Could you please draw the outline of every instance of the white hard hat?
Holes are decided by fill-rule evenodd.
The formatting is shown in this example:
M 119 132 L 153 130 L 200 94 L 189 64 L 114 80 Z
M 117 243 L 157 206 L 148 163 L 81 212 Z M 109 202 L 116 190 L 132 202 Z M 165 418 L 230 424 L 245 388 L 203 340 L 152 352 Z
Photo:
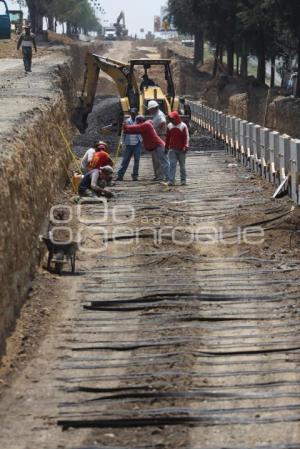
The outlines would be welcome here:
M 153 109 L 159 107 L 159 105 L 155 100 L 151 100 L 151 102 L 150 100 L 147 107 L 148 111 L 149 109 Z

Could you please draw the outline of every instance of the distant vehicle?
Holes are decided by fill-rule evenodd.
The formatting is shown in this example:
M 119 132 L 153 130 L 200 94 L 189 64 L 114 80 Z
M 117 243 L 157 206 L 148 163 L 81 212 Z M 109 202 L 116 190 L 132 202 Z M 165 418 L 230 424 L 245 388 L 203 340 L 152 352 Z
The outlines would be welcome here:
M 5 0 L 0 0 L 0 11 L 2 11 L 3 5 L 5 10 L 4 12 L 0 12 L 0 39 L 5 40 L 7 40 L 11 38 L 11 22 L 8 8 L 7 4 Z
M 19 10 L 9 10 L 9 14 L 11 23 L 11 31 L 15 32 L 16 34 L 20 34 L 22 33 L 23 21 L 23 11 Z
M 114 25 L 116 32 L 117 37 L 120 39 L 124 38 L 128 36 L 128 30 L 126 27 L 125 16 L 124 11 L 121 11 L 121 12 L 118 17 L 116 22 Z
M 190 39 L 190 40 L 188 39 L 184 39 L 186 40 L 182 40 L 181 42 L 183 46 L 190 47 L 194 47 L 194 40 Z
M 117 33 L 115 27 L 105 27 L 104 30 L 104 36 L 106 40 L 116 40 L 117 36 Z

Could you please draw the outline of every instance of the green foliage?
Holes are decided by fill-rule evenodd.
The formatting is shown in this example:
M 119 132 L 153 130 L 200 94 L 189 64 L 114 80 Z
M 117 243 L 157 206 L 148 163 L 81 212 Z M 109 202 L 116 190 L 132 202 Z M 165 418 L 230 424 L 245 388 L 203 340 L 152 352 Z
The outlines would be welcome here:
M 258 59 L 258 78 L 264 83 L 266 75 L 266 60 L 272 58 L 273 61 L 275 57 L 292 58 L 297 50 L 297 44 L 300 40 L 300 0 L 168 0 L 169 10 L 179 31 L 183 33 L 196 34 L 200 28 L 204 34 L 205 40 L 211 43 L 216 50 L 216 58 L 222 59 L 223 50 L 226 48 L 229 62 L 228 73 L 233 74 L 233 55 L 236 54 L 242 57 L 243 61 L 247 66 L 247 57 L 254 54 Z
M 34 15 L 50 17 L 54 18 L 60 22 L 67 22 L 72 29 L 77 30 L 82 29 L 86 31 L 100 31 L 101 26 L 88 0 L 26 0 L 31 16 Z

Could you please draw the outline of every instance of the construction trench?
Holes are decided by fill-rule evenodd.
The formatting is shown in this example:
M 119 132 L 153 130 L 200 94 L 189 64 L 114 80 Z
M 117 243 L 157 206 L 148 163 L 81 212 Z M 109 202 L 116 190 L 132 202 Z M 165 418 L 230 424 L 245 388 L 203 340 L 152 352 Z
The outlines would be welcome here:
M 140 182 L 131 182 L 129 171 L 125 181 L 113 187 L 116 197 L 106 208 L 103 203 L 80 205 L 74 203 L 64 168 L 71 160 L 63 138 L 74 141 L 74 149 L 78 157 L 94 141 L 98 126 L 108 125 L 118 107 L 112 85 L 104 78 L 86 135 L 75 135 L 67 116 L 73 95 L 71 62 L 83 55 L 62 57 L 61 70 L 50 75 L 45 61 L 38 62 L 27 92 L 45 77 L 50 76 L 52 88 L 39 91 L 38 98 L 43 98 L 43 109 L 36 112 L 30 134 L 14 123 L 16 140 L 9 140 L 7 124 L 3 124 L 7 143 L 18 147 L 12 162 L 27 169 L 1 195 L 2 239 L 10 224 L 11 236 L 5 235 L 1 306 L 1 329 L 8 333 L 25 301 L 15 330 L 7 340 L 7 349 L 0 368 L 0 449 L 96 448 L 101 449 L 214 449 L 219 448 L 250 449 L 298 449 L 300 445 L 300 381 L 299 302 L 300 242 L 297 233 L 300 214 L 288 197 L 272 200 L 273 186 L 249 171 L 224 151 L 224 145 L 194 123 L 191 146 L 187 160 L 188 186 L 166 187 L 153 183 L 151 159 L 146 153 L 142 156 Z M 45 271 L 43 255 L 36 238 L 48 224 L 44 219 L 53 204 L 68 211 L 55 226 L 70 225 L 73 235 L 85 241 L 78 257 L 76 275 L 72 276 L 67 267 L 61 277 Z M 137 56 L 132 43 L 124 42 L 106 50 L 111 57 L 123 59 Z M 24 80 L 16 75 L 11 87 L 15 97 Z M 11 165 L 2 163 L 1 179 L 7 179 Z M 103 136 L 115 148 L 117 139 Z M 18 108 L 27 97 L 22 93 Z M 24 263 L 33 252 L 36 257 Z M 53 80 L 59 87 L 53 91 Z M 41 171 L 32 176 L 37 166 Z M 26 119 L 32 124 L 29 111 Z

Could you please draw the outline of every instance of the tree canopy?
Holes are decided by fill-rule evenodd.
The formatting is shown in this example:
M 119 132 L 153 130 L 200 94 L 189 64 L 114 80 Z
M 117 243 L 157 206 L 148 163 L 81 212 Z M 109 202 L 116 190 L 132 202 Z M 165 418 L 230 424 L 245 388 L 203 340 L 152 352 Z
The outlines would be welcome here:
M 229 75 L 234 75 L 235 59 L 236 55 L 236 63 L 237 73 L 244 77 L 248 75 L 248 64 L 250 56 L 256 56 L 258 60 L 257 77 L 263 84 L 266 80 L 266 61 L 271 60 L 273 69 L 271 83 L 274 84 L 275 71 L 274 67 L 276 58 L 280 58 L 284 61 L 289 61 L 291 71 L 293 56 L 297 54 L 300 62 L 300 0 L 294 0 L 168 0 L 169 11 L 179 31 L 185 34 L 187 33 L 195 35 L 195 47 L 199 47 L 199 41 L 196 37 L 200 33 L 202 37 L 201 45 L 203 46 L 205 41 L 209 42 L 215 53 L 215 73 L 217 67 L 222 61 L 224 50 L 227 54 L 227 63 L 226 68 Z M 203 54 L 203 47 L 201 51 L 195 49 L 195 56 Z M 298 94 L 300 97 L 300 72 L 299 70 Z M 198 57 L 196 63 L 203 61 Z
M 85 32 L 94 31 L 100 31 L 101 26 L 88 0 L 25 0 L 27 7 L 28 7 L 33 30 L 37 32 L 41 30 L 43 17 L 48 19 L 49 28 L 53 30 L 55 20 L 62 23 L 67 23 L 67 29 L 68 33 L 76 33 L 83 29 Z

